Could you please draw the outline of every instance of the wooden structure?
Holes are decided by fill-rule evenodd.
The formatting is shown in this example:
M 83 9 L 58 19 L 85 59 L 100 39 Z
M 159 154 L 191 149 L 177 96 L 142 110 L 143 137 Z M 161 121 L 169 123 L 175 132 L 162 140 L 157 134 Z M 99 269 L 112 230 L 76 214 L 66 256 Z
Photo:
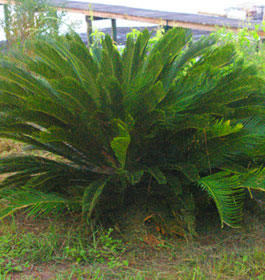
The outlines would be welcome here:
M 241 20 L 222 17 L 210 16 L 198 14 L 192 14 L 173 12 L 169 12 L 134 8 L 122 6 L 92 3 L 88 2 L 69 1 L 61 0 L 50 0 L 51 5 L 58 9 L 73 13 L 79 13 L 84 15 L 87 23 L 88 43 L 91 42 L 90 35 L 92 31 L 92 20 L 111 19 L 113 39 L 115 42 L 117 33 L 116 28 L 116 19 L 122 19 L 134 21 L 150 23 L 169 27 L 176 26 L 193 29 L 211 31 L 215 31 L 222 27 L 225 27 L 230 30 L 236 31 L 241 28 L 246 27 L 251 30 L 255 29 L 255 25 L 259 22 L 249 21 L 245 22 Z M 0 4 L 5 4 L 12 3 L 12 0 L 0 0 Z M 265 37 L 265 32 L 260 28 L 258 32 L 261 37 Z

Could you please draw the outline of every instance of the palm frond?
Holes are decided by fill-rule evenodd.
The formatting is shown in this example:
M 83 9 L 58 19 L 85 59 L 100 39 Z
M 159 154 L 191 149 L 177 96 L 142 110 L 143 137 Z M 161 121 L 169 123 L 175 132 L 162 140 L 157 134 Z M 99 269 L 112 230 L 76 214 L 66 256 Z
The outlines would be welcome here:
M 46 215 L 50 213 L 55 214 L 65 209 L 73 207 L 75 205 L 79 205 L 81 201 L 76 201 L 65 198 L 60 195 L 52 193 L 44 193 L 40 191 L 28 189 L 27 190 L 7 189 L 2 189 L 0 192 L 0 203 L 1 207 L 0 214 L 0 219 L 3 219 L 16 211 L 23 209 L 26 209 L 29 215 Z
M 236 178 L 225 172 L 218 172 L 218 173 L 201 178 L 198 182 L 199 186 L 208 193 L 210 197 L 214 200 L 220 217 L 222 228 L 224 224 L 226 224 L 232 227 L 237 227 L 239 226 L 243 216 L 244 194 L 244 190 L 241 188 L 240 183 Z
M 244 188 L 262 191 L 265 191 L 265 169 L 264 167 L 262 168 L 256 168 L 251 170 L 247 173 L 240 176 L 239 177 L 241 181 L 241 187 Z
M 104 188 L 107 183 L 108 180 L 106 179 L 101 179 L 91 183 L 89 186 L 87 186 L 84 192 L 82 200 L 82 209 L 83 215 L 90 219 L 94 209 Z

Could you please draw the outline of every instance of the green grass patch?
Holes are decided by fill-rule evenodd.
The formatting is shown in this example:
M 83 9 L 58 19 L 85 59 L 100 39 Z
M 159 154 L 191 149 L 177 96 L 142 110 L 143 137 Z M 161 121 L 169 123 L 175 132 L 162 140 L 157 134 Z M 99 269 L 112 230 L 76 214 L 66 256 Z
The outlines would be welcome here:
M 151 232 L 145 224 L 134 233 L 134 239 L 128 242 L 128 236 L 121 235 L 115 230 L 94 229 L 93 233 L 83 226 L 78 225 L 73 217 L 60 218 L 56 221 L 51 222 L 47 219 L 36 220 L 25 218 L 21 215 L 0 226 L 0 279 L 113 279 L 202 279 L 233 279 L 237 280 L 254 279 L 265 279 L 265 233 L 264 220 L 260 217 L 247 215 L 248 219 L 243 227 L 239 229 L 226 228 L 222 230 L 213 223 L 201 226 L 198 238 L 188 241 L 178 238 L 167 238 L 157 233 Z

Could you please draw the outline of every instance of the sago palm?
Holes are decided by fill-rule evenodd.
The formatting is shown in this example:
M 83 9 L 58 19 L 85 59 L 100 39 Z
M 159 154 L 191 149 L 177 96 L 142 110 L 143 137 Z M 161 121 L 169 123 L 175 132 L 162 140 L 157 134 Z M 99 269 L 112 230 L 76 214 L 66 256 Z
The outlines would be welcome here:
M 2 182 L 0 188 L 1 205 L 0 218 L 4 218 L 20 208 L 27 208 L 31 214 L 43 214 L 68 209 L 80 210 L 86 218 L 100 217 L 100 201 L 104 198 L 104 204 L 117 203 L 110 196 L 120 197 L 134 185 L 140 188 L 150 183 L 168 203 L 174 213 L 179 214 L 174 202 L 191 203 L 192 197 L 189 190 L 199 188 L 206 191 L 216 204 L 222 225 L 238 226 L 242 217 L 245 189 L 265 190 L 265 171 L 263 167 L 265 152 L 265 116 L 264 81 L 257 77 L 255 67 L 244 66 L 244 62 L 238 59 L 232 44 L 217 45 L 213 36 L 191 43 L 191 32 L 176 27 L 167 33 L 156 44 L 147 48 L 150 35 L 146 30 L 135 39 L 129 36 L 121 54 L 113 44 L 109 36 L 104 37 L 102 48 L 96 52 L 89 51 L 76 34 L 56 39 L 35 40 L 26 44 L 28 55 L 15 54 L 11 61 L 2 60 L 0 70 L 0 98 L 1 110 L 0 137 L 23 142 L 38 150 L 49 152 L 50 156 L 20 155 L 0 159 L 0 174 L 9 174 Z

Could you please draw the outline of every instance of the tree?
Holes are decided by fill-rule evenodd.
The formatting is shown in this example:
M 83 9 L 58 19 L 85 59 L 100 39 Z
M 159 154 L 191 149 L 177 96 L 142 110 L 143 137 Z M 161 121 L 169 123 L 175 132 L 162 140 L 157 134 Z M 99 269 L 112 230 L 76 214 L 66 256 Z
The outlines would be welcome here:
M 2 28 L 3 26 L 5 32 L 9 47 L 21 46 L 28 37 L 44 36 L 51 35 L 58 35 L 59 28 L 62 22 L 62 18 L 64 17 L 64 13 L 57 13 L 56 9 L 48 5 L 48 2 L 45 0 L 15 0 L 15 4 L 5 5 L 5 22 L 2 23 Z

